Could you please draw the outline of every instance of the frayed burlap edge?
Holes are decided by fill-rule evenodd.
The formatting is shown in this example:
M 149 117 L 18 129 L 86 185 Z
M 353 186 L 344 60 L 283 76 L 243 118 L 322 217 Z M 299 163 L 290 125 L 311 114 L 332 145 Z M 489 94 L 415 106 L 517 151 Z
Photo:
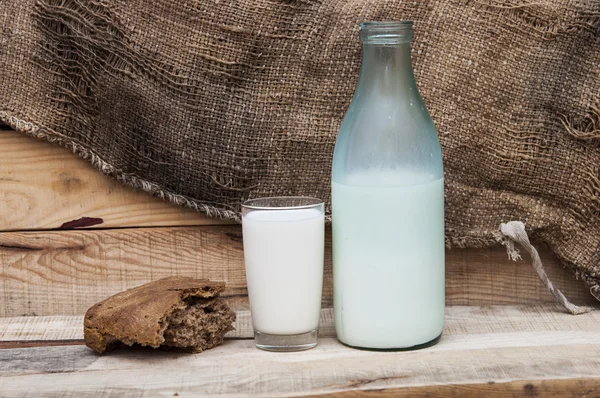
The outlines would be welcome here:
M 124 173 L 111 165 L 94 152 L 68 138 L 64 138 L 61 134 L 55 131 L 25 120 L 0 110 L 0 120 L 12 128 L 29 136 L 55 143 L 71 151 L 76 155 L 89 162 L 103 174 L 116 179 L 131 188 L 147 192 L 154 196 L 177 205 L 187 207 L 205 214 L 210 217 L 241 222 L 241 215 L 238 211 L 221 209 L 194 199 L 168 191 L 159 185 L 148 181 L 135 175 Z M 474 237 L 447 237 L 445 242 L 447 249 L 458 248 L 485 248 L 499 245 L 498 239 L 491 232 L 489 237 L 478 238 Z M 559 258 L 560 262 L 572 270 L 576 279 L 582 280 L 589 289 L 591 295 L 600 301 L 600 279 L 581 271 L 572 263 L 563 259 Z M 331 216 L 326 216 L 326 223 L 331 224 Z
M 240 213 L 236 211 L 221 209 L 194 199 L 168 191 L 159 185 L 148 181 L 132 174 L 125 173 L 109 164 L 96 153 L 53 130 L 36 124 L 23 119 L 4 111 L 0 111 L 0 120 L 12 128 L 29 136 L 40 139 L 44 139 L 50 142 L 55 143 L 71 151 L 76 155 L 89 162 L 103 174 L 115 178 L 130 188 L 137 189 L 147 192 L 154 196 L 175 204 L 193 209 L 210 217 L 241 222 Z
M 76 155 L 89 162 L 103 174 L 116 179 L 131 188 L 147 192 L 154 196 L 177 205 L 193 209 L 210 217 L 234 221 L 241 223 L 241 216 L 238 211 L 221 209 L 194 199 L 168 191 L 159 185 L 148 181 L 135 175 L 124 173 L 103 160 L 100 156 L 82 145 L 76 143 L 70 138 L 65 137 L 58 132 L 10 114 L 4 111 L 0 111 L 0 120 L 15 130 L 38 139 L 44 139 L 51 143 L 55 143 L 71 151 Z M 457 248 L 461 249 L 470 248 L 485 248 L 499 245 L 491 233 L 489 237 L 480 238 L 474 237 L 446 237 L 445 244 L 448 249 Z M 331 224 L 331 215 L 325 217 L 326 223 Z

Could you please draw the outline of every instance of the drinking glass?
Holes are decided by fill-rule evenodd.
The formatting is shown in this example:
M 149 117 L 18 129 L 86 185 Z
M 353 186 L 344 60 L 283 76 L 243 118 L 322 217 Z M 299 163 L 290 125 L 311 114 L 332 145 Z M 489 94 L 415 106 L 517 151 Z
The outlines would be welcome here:
M 309 349 L 317 345 L 317 338 L 321 305 L 324 253 L 324 202 L 318 199 L 307 197 L 274 197 L 249 200 L 242 205 L 242 218 L 244 253 L 249 298 L 256 346 L 261 349 L 272 351 L 296 351 Z

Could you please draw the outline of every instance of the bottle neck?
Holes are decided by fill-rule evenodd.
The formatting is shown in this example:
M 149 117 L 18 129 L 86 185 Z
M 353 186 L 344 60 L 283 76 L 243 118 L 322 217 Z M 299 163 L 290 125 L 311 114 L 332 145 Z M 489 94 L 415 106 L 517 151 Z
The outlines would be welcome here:
M 410 42 L 394 45 L 386 45 L 366 43 L 363 46 L 363 59 L 361 69 L 358 89 L 364 94 L 388 95 L 398 95 L 399 92 L 405 92 L 408 90 L 416 92 L 416 85 L 412 68 Z

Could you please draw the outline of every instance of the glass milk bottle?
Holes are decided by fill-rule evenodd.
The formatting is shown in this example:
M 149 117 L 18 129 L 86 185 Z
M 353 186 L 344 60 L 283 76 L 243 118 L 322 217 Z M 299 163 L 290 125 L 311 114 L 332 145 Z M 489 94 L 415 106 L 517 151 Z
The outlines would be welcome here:
M 444 185 L 441 149 L 434 125 L 418 92 L 412 69 L 410 43 L 413 37 L 412 22 L 366 22 L 360 26 L 360 37 L 363 43 L 363 58 L 359 81 L 352 101 L 343 120 L 334 150 L 332 179 L 334 306 L 336 331 L 339 341 L 351 346 L 375 349 L 394 349 L 417 348 L 435 343 L 442 333 L 445 303 L 444 219 Z

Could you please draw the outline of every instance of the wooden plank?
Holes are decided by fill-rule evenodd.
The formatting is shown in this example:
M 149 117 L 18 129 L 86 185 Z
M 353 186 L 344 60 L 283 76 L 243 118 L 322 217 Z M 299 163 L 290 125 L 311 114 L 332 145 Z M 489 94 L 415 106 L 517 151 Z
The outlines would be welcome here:
M 531 257 L 522 249 L 523 260 L 517 261 L 509 261 L 504 247 L 499 246 L 485 249 L 446 250 L 446 301 L 448 305 L 492 305 L 531 304 L 539 302 L 555 302 L 554 298 L 540 282 L 538 277 L 532 267 Z M 598 301 L 592 297 L 588 290 L 581 281 L 575 279 L 573 270 L 563 267 L 557 257 L 544 245 L 534 242 L 549 278 L 573 303 L 580 305 L 599 305 Z
M 80 315 L 95 303 L 113 294 L 150 281 L 173 275 L 182 275 L 224 281 L 229 285 L 224 295 L 236 310 L 248 309 L 241 231 L 240 226 L 200 226 L 194 227 L 69 231 L 19 232 L 0 232 L 0 316 L 47 315 Z M 542 285 L 527 259 L 519 262 L 509 262 L 503 247 L 447 251 L 447 305 L 477 305 L 530 304 L 555 301 Z M 550 279 L 571 299 L 579 304 L 596 302 L 581 282 L 575 280 L 569 270 L 563 269 L 547 250 L 540 251 Z M 323 301 L 323 308 L 332 307 L 331 237 L 327 232 Z
M 79 340 L 83 339 L 83 316 L 31 316 L 27 317 L 0 317 L 0 341 L 4 342 L 17 341 L 50 341 L 73 340 Z
M 0 349 L 28 348 L 35 347 L 63 346 L 84 345 L 85 343 L 83 340 L 79 339 L 77 340 L 55 340 L 51 341 L 41 340 L 15 341 L 0 341 Z
M 241 240 L 237 226 L 214 226 L 210 227 L 154 228 L 102 230 L 29 232 L 0 232 L 0 316 L 33 315 L 83 314 L 94 303 L 113 294 L 155 279 L 173 275 L 181 275 L 225 281 L 229 284 L 224 295 L 235 309 L 248 309 L 247 296 Z
M 570 378 L 568 379 L 540 380 L 521 380 L 510 382 L 501 382 L 489 381 L 485 383 L 471 383 L 448 385 L 433 385 L 417 387 L 378 389 L 350 390 L 319 395 L 321 397 L 363 397 L 374 396 L 378 397 L 405 398 L 425 397 L 430 398 L 450 398 L 513 397 L 600 397 L 600 389 L 599 378 Z
M 486 335 L 490 333 L 513 333 L 522 331 L 535 332 L 559 332 L 572 333 L 575 337 L 577 333 L 598 332 L 600 323 L 600 311 L 576 317 L 566 313 L 556 304 L 540 304 L 527 306 L 450 306 L 446 308 L 444 335 L 456 335 L 467 333 L 473 335 L 473 343 L 475 344 L 476 335 Z M 0 342 L 21 341 L 50 341 L 83 340 L 83 316 L 39 316 L 37 317 L 8 317 L 0 318 Z M 238 311 L 234 331 L 227 334 L 227 338 L 253 338 L 253 331 L 250 311 Z M 336 337 L 332 307 L 321 310 L 319 337 Z
M 600 319 L 597 313 L 574 316 L 558 314 L 555 307 L 516 307 L 507 308 L 494 307 L 474 308 L 450 308 L 445 333 L 439 344 L 421 351 L 389 352 L 357 350 L 342 345 L 333 338 L 321 338 L 318 347 L 308 351 L 292 353 L 270 353 L 255 349 L 253 340 L 228 340 L 222 345 L 198 355 L 172 353 L 136 348 L 121 350 L 101 357 L 82 346 L 24 348 L 0 350 L 0 395 L 10 396 L 37 395 L 52 396 L 103 395 L 135 396 L 148 395 L 201 394 L 215 396 L 312 396 L 329 394 L 333 396 L 359 396 L 366 393 L 388 396 L 479 396 L 483 393 L 528 395 L 561 393 L 570 396 L 596 396 L 600 382 L 600 331 L 597 326 Z
M 103 175 L 91 165 L 63 148 L 43 140 L 35 139 L 12 130 L 0 130 L 0 230 L 34 230 L 59 228 L 65 223 L 85 217 L 100 219 L 101 223 L 95 225 L 100 228 L 143 226 L 162 226 L 222 224 L 227 222 L 208 217 L 190 209 L 185 209 L 168 203 L 144 192 L 131 190 L 116 180 Z
M 38 345 L 43 345 L 41 342 L 50 341 L 83 340 L 83 316 L 76 316 L 56 316 L 0 317 L 0 342 L 33 341 L 40 342 Z M 236 313 L 237 317 L 234 323 L 235 330 L 229 332 L 225 337 L 235 339 L 242 339 L 253 338 L 253 330 L 251 317 L 249 310 L 243 310 Z M 331 308 L 321 310 L 320 329 L 319 334 L 324 337 L 331 337 L 335 336 L 335 331 L 333 321 L 333 312 Z
M 28 317 L 0 317 L 0 342 L 29 341 L 36 341 L 40 342 L 47 341 L 83 340 L 83 316 L 30 316 Z M 237 316 L 234 325 L 235 329 L 227 334 L 226 337 L 238 339 L 253 338 L 253 330 L 251 317 L 249 310 L 243 310 L 236 313 Z M 320 325 L 321 323 L 320 335 L 325 336 L 335 336 L 335 332 L 333 324 L 333 313 L 331 308 L 322 310 Z

